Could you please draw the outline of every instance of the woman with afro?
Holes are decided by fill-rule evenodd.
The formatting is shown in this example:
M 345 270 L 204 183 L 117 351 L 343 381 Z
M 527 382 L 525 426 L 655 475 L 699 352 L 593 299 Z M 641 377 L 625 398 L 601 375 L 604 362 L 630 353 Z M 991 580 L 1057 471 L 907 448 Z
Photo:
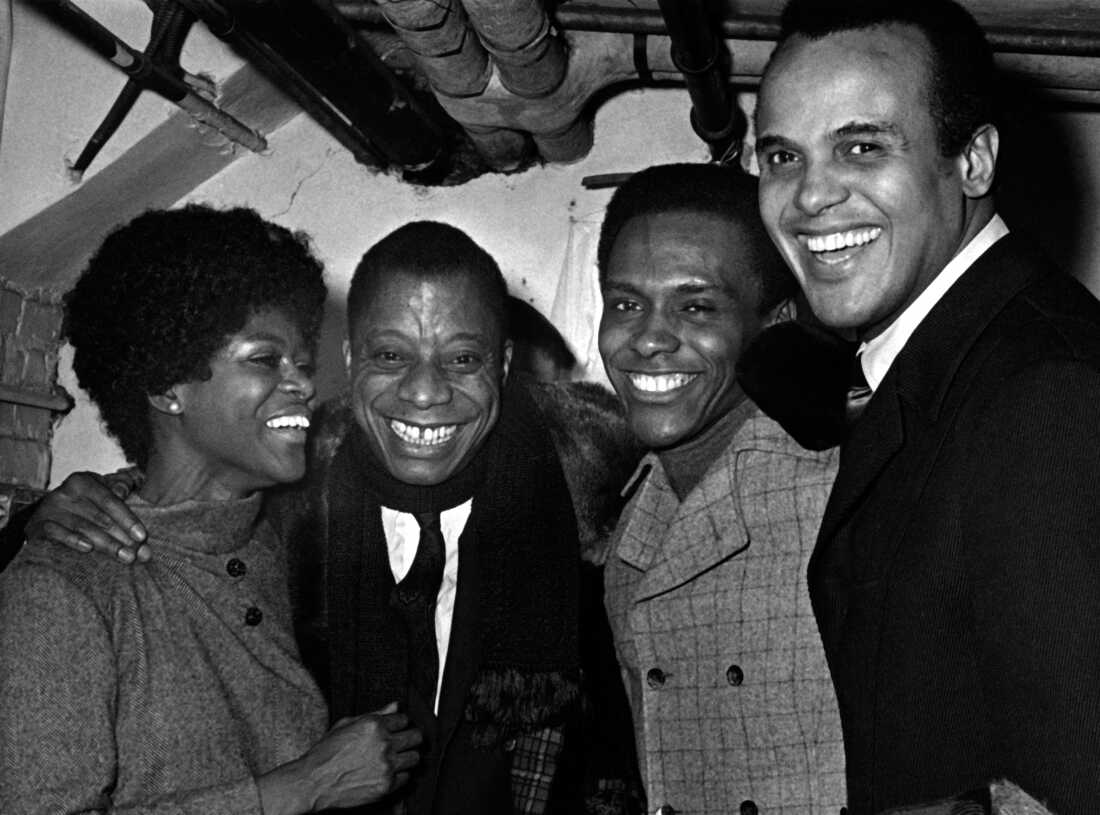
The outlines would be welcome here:
M 126 502 L 148 531 L 151 558 L 132 566 L 59 547 L 26 546 L 0 577 L 0 811 L 6 814 L 84 812 L 246 815 L 302 813 L 375 801 L 400 784 L 417 758 L 418 732 L 407 729 L 405 716 L 387 710 L 339 722 L 326 734 L 327 712 L 317 687 L 301 662 L 291 629 L 285 553 L 272 529 L 258 517 L 264 489 L 302 478 L 313 397 L 313 356 L 325 295 L 322 268 L 303 239 L 245 209 L 222 210 L 190 205 L 180 210 L 148 212 L 109 236 L 66 299 L 64 334 L 74 349 L 74 370 L 129 459 L 145 472 L 144 482 Z

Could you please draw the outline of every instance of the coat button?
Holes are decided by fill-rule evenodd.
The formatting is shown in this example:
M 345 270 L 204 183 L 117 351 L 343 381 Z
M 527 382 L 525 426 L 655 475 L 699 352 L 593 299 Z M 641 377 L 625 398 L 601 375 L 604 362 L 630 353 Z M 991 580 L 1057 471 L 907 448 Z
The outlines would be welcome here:
M 677 811 L 670 805 L 666 804 L 659 807 L 655 810 L 655 815 L 676 815 Z
M 247 572 L 247 568 L 244 562 L 237 558 L 231 558 L 226 565 L 226 570 L 229 575 L 234 578 L 243 577 Z
M 740 815 L 758 815 L 758 808 L 754 801 L 750 800 L 746 800 L 741 803 L 739 809 Z
M 740 686 L 744 679 L 744 675 L 740 666 L 733 664 L 728 667 L 726 671 L 726 679 L 730 686 Z
M 666 680 L 666 675 L 660 668 L 651 668 L 646 675 L 646 679 L 649 687 L 655 689 L 663 686 Z
M 257 626 L 262 622 L 263 616 L 263 612 L 258 607 L 249 607 L 246 611 L 244 619 L 245 624 L 249 626 Z

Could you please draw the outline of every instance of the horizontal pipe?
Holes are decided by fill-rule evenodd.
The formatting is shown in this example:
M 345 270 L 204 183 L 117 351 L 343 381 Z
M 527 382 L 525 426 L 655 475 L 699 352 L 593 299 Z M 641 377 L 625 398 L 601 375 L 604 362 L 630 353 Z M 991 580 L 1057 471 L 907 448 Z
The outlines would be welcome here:
M 193 92 L 184 80 L 161 68 L 143 54 L 128 45 L 74 4 L 65 0 L 52 0 L 38 5 L 41 12 L 105 58 L 144 88 L 151 90 L 179 106 L 227 138 L 255 152 L 261 152 L 268 146 L 262 136 Z
M 1093 57 L 1100 56 L 1100 31 L 1084 31 L 1049 29 L 1027 29 L 1010 26 L 986 25 L 985 31 L 991 45 L 996 52 L 1043 55 Z M 569 2 L 557 8 L 553 15 L 555 23 L 563 30 L 664 35 L 668 33 L 664 20 L 658 10 L 628 9 L 610 9 Z M 762 40 L 776 41 L 780 29 L 778 19 L 771 17 L 747 15 L 720 20 L 722 36 L 727 39 Z M 335 3 L 338 9 L 352 24 L 369 25 L 384 24 L 381 14 L 373 4 L 354 0 L 345 0 Z
M 31 407 L 46 410 L 57 413 L 66 412 L 73 406 L 67 397 L 54 394 L 26 390 L 0 384 L 0 403 L 5 403 Z

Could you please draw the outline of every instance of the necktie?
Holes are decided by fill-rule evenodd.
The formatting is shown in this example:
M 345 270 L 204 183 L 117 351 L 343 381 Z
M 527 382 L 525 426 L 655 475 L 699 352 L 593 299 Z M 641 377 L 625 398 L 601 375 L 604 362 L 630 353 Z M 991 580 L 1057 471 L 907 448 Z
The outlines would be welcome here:
M 873 393 L 866 379 L 861 362 L 861 357 L 858 353 L 853 359 L 845 407 L 845 416 L 849 432 L 863 412 Z
M 419 541 L 415 556 L 408 572 L 394 589 L 393 604 L 405 621 L 408 637 L 409 683 L 418 690 L 429 707 L 434 705 L 439 670 L 437 645 L 435 633 L 435 616 L 436 602 L 443 576 L 445 557 L 444 539 L 440 526 L 439 512 L 427 512 L 415 515 L 420 527 Z

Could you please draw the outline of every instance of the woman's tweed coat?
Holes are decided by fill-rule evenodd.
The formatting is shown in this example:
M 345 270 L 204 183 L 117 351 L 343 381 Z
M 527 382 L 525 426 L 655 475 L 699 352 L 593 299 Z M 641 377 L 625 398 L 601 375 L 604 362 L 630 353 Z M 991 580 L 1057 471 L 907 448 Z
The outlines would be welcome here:
M 153 560 L 131 566 L 57 547 L 27 546 L 0 577 L 0 811 L 7 815 L 83 812 L 171 815 L 261 815 L 254 777 L 301 755 L 322 736 L 328 716 L 316 685 L 301 664 L 291 631 L 283 550 L 266 523 L 254 528 L 259 497 L 240 502 L 186 503 L 164 509 L 132 506 L 149 531 Z

